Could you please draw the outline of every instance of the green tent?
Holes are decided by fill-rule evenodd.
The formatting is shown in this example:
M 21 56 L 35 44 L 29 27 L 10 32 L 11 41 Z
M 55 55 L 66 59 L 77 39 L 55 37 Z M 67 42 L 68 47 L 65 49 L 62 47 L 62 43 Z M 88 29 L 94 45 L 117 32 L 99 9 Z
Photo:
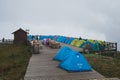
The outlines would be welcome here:
M 79 47 L 86 41 L 82 40 L 77 40 L 76 44 L 74 45 L 77 47 Z
M 74 39 L 71 43 L 72 46 L 76 46 L 75 45 L 78 40 L 79 39 Z

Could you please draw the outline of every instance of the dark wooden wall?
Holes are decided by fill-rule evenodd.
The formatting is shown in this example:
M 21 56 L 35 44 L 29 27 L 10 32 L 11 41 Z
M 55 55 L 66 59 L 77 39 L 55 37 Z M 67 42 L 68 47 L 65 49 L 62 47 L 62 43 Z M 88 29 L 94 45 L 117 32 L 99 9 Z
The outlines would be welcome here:
M 14 44 L 27 44 L 27 33 L 22 31 L 18 31 L 14 33 Z

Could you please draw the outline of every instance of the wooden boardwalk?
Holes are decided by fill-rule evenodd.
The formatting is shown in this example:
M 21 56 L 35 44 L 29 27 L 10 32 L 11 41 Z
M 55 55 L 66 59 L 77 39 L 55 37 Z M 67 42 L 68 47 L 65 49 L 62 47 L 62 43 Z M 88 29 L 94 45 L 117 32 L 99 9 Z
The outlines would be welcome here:
M 39 51 L 42 53 L 38 54 L 33 54 L 30 60 L 27 70 L 25 75 L 24 80 L 87 80 L 100 79 L 105 77 L 103 76 L 94 70 L 87 72 L 72 72 L 70 73 L 58 67 L 59 63 L 58 61 L 54 61 L 53 58 L 58 50 L 59 49 L 52 49 L 48 47 L 44 46 L 42 47 L 44 48 Z M 76 50 L 81 50 L 78 48 L 69 46 L 72 48 Z M 64 45 L 66 44 L 61 44 Z

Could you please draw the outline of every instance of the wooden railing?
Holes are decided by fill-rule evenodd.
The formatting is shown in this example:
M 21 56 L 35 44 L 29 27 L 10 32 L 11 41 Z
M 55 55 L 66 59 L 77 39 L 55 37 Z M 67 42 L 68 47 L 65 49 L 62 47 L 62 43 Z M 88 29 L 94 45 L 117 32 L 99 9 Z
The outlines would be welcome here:
M 117 53 L 117 43 L 109 42 L 105 42 L 104 47 L 104 49 L 102 50 L 99 49 L 98 51 L 94 51 L 92 50 L 92 46 L 90 45 L 86 45 L 84 49 L 83 50 L 84 53 L 90 53 L 88 52 L 95 53 L 96 53 L 104 55 L 109 55 L 107 56 L 111 55 L 109 56 L 115 56 Z
M 105 46 L 105 51 L 109 51 L 114 50 L 112 51 L 117 51 L 117 43 L 115 43 L 107 42 Z
M 13 39 L 6 39 L 3 41 L 4 40 L 0 40 L 0 43 L 3 44 L 13 44 Z
M 105 55 L 114 57 L 117 53 L 117 43 L 107 42 L 105 46 L 104 52 L 103 50 L 101 53 L 103 55 Z

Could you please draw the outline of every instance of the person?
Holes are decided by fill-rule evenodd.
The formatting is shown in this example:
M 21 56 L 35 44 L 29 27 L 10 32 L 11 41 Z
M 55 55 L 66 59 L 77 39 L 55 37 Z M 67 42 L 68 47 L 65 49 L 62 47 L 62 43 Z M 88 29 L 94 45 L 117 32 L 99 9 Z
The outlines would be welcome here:
M 39 40 L 39 38 L 40 37 L 36 36 L 36 40 Z
M 43 40 L 43 44 L 46 45 L 47 39 L 45 37 Z
M 50 42 L 50 38 L 47 38 L 46 43 L 48 46 Z
M 5 38 L 3 36 L 2 42 L 6 41 L 5 40 Z
M 32 40 L 34 40 L 35 35 L 34 37 L 32 34 Z
M 79 40 L 82 40 L 81 36 L 80 38 L 79 36 Z

